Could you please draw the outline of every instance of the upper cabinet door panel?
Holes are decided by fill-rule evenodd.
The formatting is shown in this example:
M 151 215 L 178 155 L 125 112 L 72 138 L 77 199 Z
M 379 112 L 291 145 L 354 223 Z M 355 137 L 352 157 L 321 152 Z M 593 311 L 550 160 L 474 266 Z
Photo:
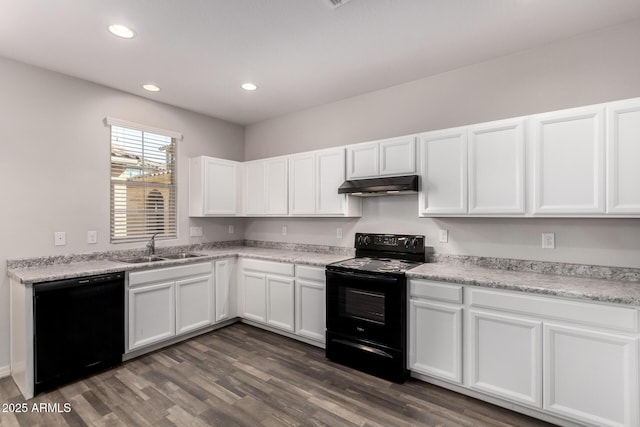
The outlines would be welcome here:
M 379 142 L 374 142 L 372 143 L 360 144 L 352 145 L 347 147 L 347 179 L 374 177 L 379 174 Z
M 266 214 L 271 215 L 286 215 L 288 212 L 288 182 L 287 157 L 271 159 L 265 161 L 266 193 Z
M 635 99 L 609 104 L 607 109 L 607 212 L 614 214 L 640 214 L 640 168 L 637 163 L 640 158 L 640 99 Z
M 315 214 L 315 190 L 316 186 L 315 177 L 315 156 L 313 152 L 289 157 L 290 178 L 289 185 L 289 212 L 293 215 Z
M 524 200 L 525 165 L 524 160 L 525 145 L 524 134 L 524 119 L 517 119 L 488 123 L 475 126 L 469 128 L 469 214 L 525 214 Z
M 345 211 L 345 202 L 346 196 L 342 194 L 338 194 L 338 187 L 344 182 L 345 176 L 345 150 L 342 148 L 321 151 L 316 154 L 317 188 L 316 201 L 317 213 L 323 215 L 344 215 Z
M 196 217 L 219 215 L 233 216 L 238 214 L 237 177 L 240 166 L 238 162 L 202 156 L 189 159 L 189 216 Z
M 467 133 L 466 128 L 457 128 L 441 131 L 428 132 L 419 136 L 419 151 L 421 182 L 420 199 L 420 214 L 433 215 L 444 215 L 449 214 L 458 215 L 467 213 Z
M 403 137 L 386 140 L 380 142 L 380 158 L 379 175 L 383 176 L 398 175 L 408 175 L 416 173 L 415 148 L 415 136 Z
M 533 213 L 541 215 L 550 214 L 563 215 L 586 214 L 604 214 L 604 108 L 599 106 L 567 110 L 534 116 L 530 119 L 534 152 L 533 182 L 534 200 Z
M 264 167 L 265 165 L 263 161 L 257 161 L 255 162 L 248 162 L 244 164 L 245 184 L 245 213 L 249 215 L 256 214 L 260 215 L 265 213 L 265 176 Z

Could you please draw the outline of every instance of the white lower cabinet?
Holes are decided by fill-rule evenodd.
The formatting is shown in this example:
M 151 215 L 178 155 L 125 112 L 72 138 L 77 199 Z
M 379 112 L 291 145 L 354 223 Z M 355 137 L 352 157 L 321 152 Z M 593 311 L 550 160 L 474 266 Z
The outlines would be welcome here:
M 462 384 L 462 322 L 463 310 L 461 305 L 462 301 L 462 287 L 457 285 L 450 285 L 427 281 L 417 280 L 410 280 L 409 323 L 409 369 L 417 373 L 430 376 L 458 384 Z
M 409 323 L 409 368 L 416 378 L 449 382 L 453 389 L 476 397 L 485 395 L 489 401 L 502 400 L 505 406 L 530 414 L 541 413 L 561 424 L 568 422 L 591 426 L 640 426 L 640 311 L 637 307 L 579 301 L 512 291 L 507 291 L 410 278 Z
M 236 287 L 237 267 L 237 261 L 235 257 L 226 259 L 218 260 L 214 261 L 215 281 L 215 322 L 219 322 L 237 317 Z
M 296 317 L 295 324 L 295 331 L 297 335 L 325 343 L 326 320 L 325 293 L 325 268 L 302 266 L 296 265 L 296 271 L 295 294 L 296 301 L 295 306 Z
M 640 398 L 638 392 L 638 339 L 628 336 L 548 323 L 544 327 L 544 407 L 547 411 L 592 425 L 605 426 L 639 426 L 638 409 Z
M 242 317 L 254 321 L 288 331 L 294 332 L 294 264 L 251 259 L 243 259 L 241 263 L 241 309 Z
M 267 299 L 266 309 L 267 311 L 267 324 L 282 329 L 294 332 L 294 278 L 273 276 L 267 275 L 266 279 Z
M 213 281 L 210 262 L 141 271 L 129 273 L 128 294 L 128 335 L 127 350 L 131 351 L 167 340 L 175 336 L 212 324 L 214 309 Z
M 500 315 L 471 309 L 468 317 L 469 383 L 471 388 L 498 396 L 515 402 L 540 408 L 542 404 L 542 322 L 509 315 Z
M 132 350 L 170 338 L 175 335 L 175 315 L 174 282 L 167 282 L 163 283 L 156 283 L 129 289 L 129 333 L 128 348 Z

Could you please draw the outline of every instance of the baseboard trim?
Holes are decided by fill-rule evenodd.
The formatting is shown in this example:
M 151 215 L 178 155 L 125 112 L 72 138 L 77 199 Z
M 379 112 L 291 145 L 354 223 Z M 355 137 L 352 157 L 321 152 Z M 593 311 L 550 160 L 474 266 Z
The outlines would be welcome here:
M 11 372 L 10 366 L 8 365 L 6 366 L 0 367 L 0 378 L 4 378 L 10 376 Z

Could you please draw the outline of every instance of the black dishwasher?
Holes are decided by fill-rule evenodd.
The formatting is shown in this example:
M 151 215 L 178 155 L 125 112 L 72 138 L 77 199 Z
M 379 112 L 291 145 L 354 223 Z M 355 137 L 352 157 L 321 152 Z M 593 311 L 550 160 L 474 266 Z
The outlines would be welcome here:
M 47 390 L 64 383 L 121 363 L 124 350 L 124 272 L 56 281 L 33 284 L 34 336 L 34 393 Z

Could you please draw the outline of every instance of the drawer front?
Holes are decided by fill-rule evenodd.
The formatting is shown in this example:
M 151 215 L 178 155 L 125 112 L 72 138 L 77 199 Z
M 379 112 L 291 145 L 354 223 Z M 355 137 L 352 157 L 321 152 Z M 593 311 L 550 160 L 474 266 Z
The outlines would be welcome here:
M 325 280 L 325 269 L 321 267 L 315 267 L 300 265 L 296 265 L 296 278 L 309 280 L 313 281 L 324 282 Z
M 448 302 L 460 304 L 463 302 L 463 288 L 461 285 L 447 284 L 439 282 L 424 280 L 420 280 L 410 279 L 410 295 L 414 298 L 424 298 Z
M 190 276 L 211 274 L 212 270 L 212 261 L 202 263 L 182 265 L 173 267 L 153 269 L 149 270 L 139 271 L 129 273 L 129 285 L 130 287 L 152 282 L 174 280 L 176 279 Z
M 259 271 L 264 273 L 280 275 L 287 276 L 294 276 L 294 264 L 288 263 L 283 263 L 271 261 L 244 258 L 242 261 L 242 268 L 245 270 L 250 270 Z
M 550 318 L 600 327 L 635 333 L 639 331 L 638 312 L 635 308 L 618 307 L 594 303 L 587 303 L 515 293 L 475 289 L 470 289 L 467 297 L 470 306 L 484 308 L 502 310 L 530 315 L 542 318 Z

